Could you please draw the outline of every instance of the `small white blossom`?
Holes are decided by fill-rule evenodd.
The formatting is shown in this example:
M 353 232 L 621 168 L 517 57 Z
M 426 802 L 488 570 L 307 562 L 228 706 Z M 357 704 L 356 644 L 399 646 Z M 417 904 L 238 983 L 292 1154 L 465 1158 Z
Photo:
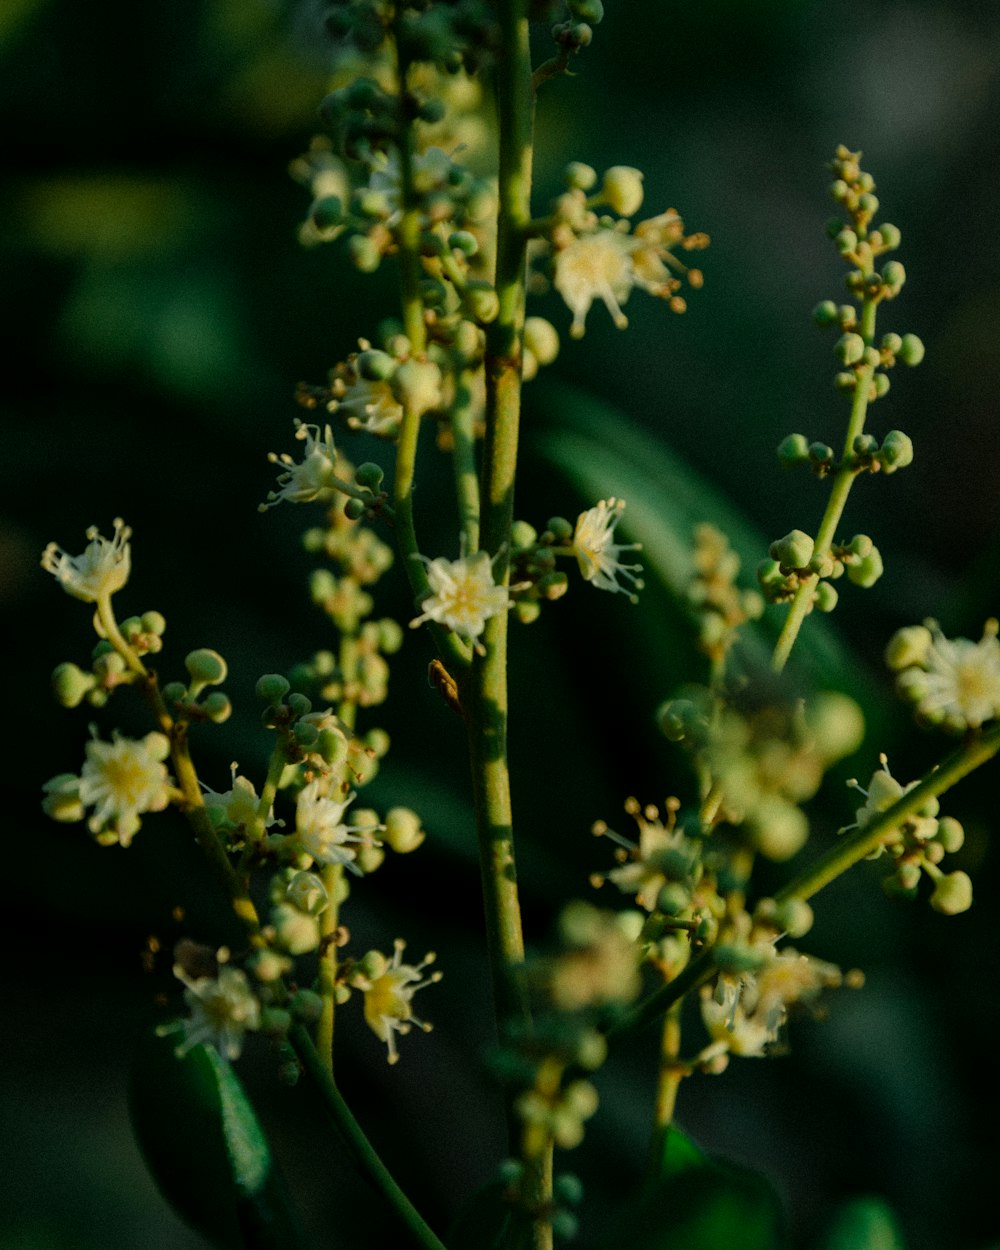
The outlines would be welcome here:
M 348 425 L 353 429 L 360 429 L 379 436 L 395 434 L 403 418 L 403 408 L 394 395 L 390 383 L 384 380 L 371 380 L 359 377 L 346 388 L 342 397 L 336 401 L 336 410 L 345 417 Z
M 964 638 L 947 639 L 933 622 L 929 622 L 932 641 L 918 663 L 904 670 L 897 679 L 900 691 L 913 701 L 918 714 L 935 724 L 941 723 L 957 731 L 979 727 L 985 722 L 1000 716 L 1000 643 L 997 638 L 997 621 L 991 620 L 987 623 L 978 643 Z
M 635 574 L 642 569 L 639 564 L 625 564 L 620 560 L 621 553 L 640 550 L 642 544 L 617 544 L 613 541 L 615 529 L 625 508 L 625 501 L 613 498 L 601 501 L 594 507 L 580 514 L 576 524 L 572 541 L 572 549 L 578 561 L 581 574 L 585 580 L 592 582 L 599 589 L 628 594 L 633 603 L 637 601 L 636 595 L 625 585 L 618 581 L 620 576 L 640 590 L 644 584 Z
M 763 966 L 757 972 L 747 971 L 737 977 L 721 976 L 714 986 L 707 985 L 702 988 L 701 1012 L 704 1025 L 715 1043 L 734 1055 L 760 1058 L 778 1038 L 791 1004 L 815 998 L 823 988 L 839 986 L 844 981 L 840 970 L 833 965 L 787 949 L 764 958 Z
M 114 522 L 114 536 L 109 540 L 100 535 L 96 527 L 89 528 L 86 533 L 89 542 L 82 555 L 74 557 L 67 554 L 54 543 L 50 543 L 43 553 L 41 561 L 44 570 L 54 575 L 67 593 L 86 602 L 96 602 L 117 592 L 126 584 L 130 573 L 130 551 L 129 540 L 132 531 L 119 517 Z
M 365 838 L 358 835 L 361 829 L 344 824 L 344 812 L 355 796 L 354 792 L 349 793 L 343 801 L 337 801 L 321 794 L 321 783 L 319 779 L 311 782 L 300 791 L 297 801 L 295 839 L 304 851 L 320 864 L 345 866 L 357 875 L 361 875 L 361 870 L 354 861 L 357 853 L 350 844 L 364 842 Z
M 241 1053 L 244 1033 L 260 1028 L 260 1004 L 242 971 L 227 965 L 221 966 L 217 976 L 190 977 L 180 964 L 175 964 L 174 973 L 185 985 L 185 1000 L 191 1012 L 190 1018 L 179 1024 L 185 1038 L 175 1051 L 180 1058 L 196 1046 L 203 1043 L 214 1047 L 224 1059 L 235 1060 Z M 168 1026 L 161 1032 L 174 1031 L 177 1026 Z
M 88 828 L 102 845 L 118 844 L 127 847 L 140 827 L 140 814 L 164 810 L 170 801 L 171 786 L 164 760 L 169 756 L 169 739 L 163 733 L 151 732 L 140 740 L 121 738 L 116 731 L 110 743 L 93 738 L 86 746 L 86 757 L 76 789 L 76 797 L 81 807 L 94 809 L 88 821 Z
M 440 980 L 442 973 L 436 972 L 427 977 L 423 976 L 424 971 L 436 958 L 435 953 L 428 953 L 420 963 L 413 965 L 401 963 L 405 942 L 396 939 L 392 961 L 387 960 L 377 952 L 371 952 L 361 963 L 369 966 L 369 972 L 355 981 L 364 994 L 364 1014 L 366 1022 L 379 1039 L 387 1045 L 389 1064 L 395 1064 L 399 1058 L 396 1046 L 396 1035 L 403 1036 L 415 1025 L 427 1033 L 432 1027 L 416 1017 L 412 1009 L 412 999 L 419 990 Z
M 566 246 L 557 251 L 554 262 L 554 284 L 573 315 L 570 334 L 577 339 L 584 334 L 586 317 L 594 300 L 599 298 L 603 301 L 618 328 L 625 328 L 628 322 L 621 306 L 627 299 L 636 280 L 631 256 L 632 244 L 628 236 L 614 230 L 599 230 L 593 233 L 576 237 Z
M 319 427 L 297 421 L 295 438 L 306 442 L 301 461 L 297 463 L 289 453 L 270 453 L 268 459 L 272 464 L 281 464 L 282 470 L 278 476 L 278 490 L 269 492 L 267 502 L 259 506 L 263 512 L 283 501 L 295 503 L 326 502 L 333 498 L 337 486 L 336 469 L 337 455 L 330 426 L 325 426 L 321 438 Z
M 205 807 L 221 814 L 221 818 L 239 832 L 244 832 L 255 825 L 258 818 L 259 799 L 253 784 L 248 778 L 237 774 L 237 764 L 231 764 L 232 783 L 231 789 L 226 792 L 217 792 L 202 784 Z M 263 823 L 266 828 L 278 823 L 271 810 Z
M 453 561 L 441 557 L 426 561 L 431 595 L 423 601 L 421 614 L 410 623 L 413 628 L 429 620 L 439 623 L 459 635 L 473 641 L 482 634 L 487 619 L 507 610 L 510 603 L 508 588 L 495 584 L 490 557 L 485 551 Z

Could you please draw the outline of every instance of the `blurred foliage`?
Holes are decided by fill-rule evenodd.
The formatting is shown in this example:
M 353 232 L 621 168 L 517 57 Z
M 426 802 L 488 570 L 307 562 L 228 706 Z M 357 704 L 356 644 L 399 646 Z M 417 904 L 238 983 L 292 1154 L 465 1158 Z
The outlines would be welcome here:
M 215 892 L 202 886 L 180 822 L 151 821 L 127 856 L 97 849 L 76 829 L 43 824 L 36 795 L 46 776 L 78 766 L 88 714 L 57 712 L 44 695 L 52 666 L 89 653 L 87 610 L 56 595 L 36 564 L 47 540 L 73 545 L 88 525 L 122 514 L 136 530 L 129 609 L 167 614 L 166 669 L 194 646 L 213 645 L 229 659 L 237 716 L 199 742 L 207 782 L 221 784 L 234 757 L 249 770 L 265 751 L 250 693 L 260 670 L 282 670 L 328 641 L 307 599 L 300 513 L 255 514 L 272 478 L 264 453 L 288 446 L 296 381 L 317 381 L 381 320 L 392 297 L 391 274 L 360 281 L 334 247 L 306 254 L 295 240 L 306 201 L 285 170 L 313 134 L 328 61 L 318 0 L 177 0 L 169 5 L 10 0 L 0 10 L 0 112 L 5 124 L 0 332 L 7 349 L 0 519 L 0 596 L 16 651 L 11 706 L 25 713 L 7 757 L 20 780 L 6 841 L 17 955 L 5 1070 L 10 1086 L 0 1241 L 19 1250 L 81 1250 L 118 1244 L 189 1250 L 200 1245 L 157 1197 L 127 1132 L 126 1070 L 158 995 L 177 995 L 163 952 L 141 973 L 150 931 L 168 953 L 183 900 L 194 937 L 220 941 Z M 609 475 L 650 438 L 674 477 L 646 462 L 643 515 L 682 516 L 681 481 L 707 482 L 748 529 L 773 537 L 819 515 L 822 487 L 779 471 L 773 448 L 790 429 L 835 442 L 844 417 L 828 342 L 810 326 L 809 308 L 837 292 L 841 270 L 825 238 L 825 161 L 838 141 L 864 147 L 889 216 L 901 227 L 909 284 L 884 327 L 919 332 L 929 348 L 921 370 L 898 378 L 874 418 L 912 433 L 918 460 L 902 475 L 859 485 L 849 515 L 880 544 L 888 572 L 873 591 L 843 595 L 831 628 L 873 705 L 889 704 L 879 653 L 892 629 L 929 613 L 971 637 L 999 606 L 1000 520 L 997 495 L 1000 283 L 995 171 L 1000 165 L 1000 9 L 968 0 L 675 0 L 657 5 L 613 3 L 576 76 L 550 83 L 539 106 L 538 206 L 554 192 L 565 160 L 642 165 L 650 210 L 672 204 L 713 237 L 701 290 L 682 319 L 635 299 L 625 335 L 594 311 L 583 344 L 567 343 L 551 377 L 527 390 L 526 465 L 517 513 L 535 521 L 629 488 Z M 825 1023 L 794 1022 L 789 1057 L 687 1084 L 680 1119 L 710 1151 L 765 1171 L 786 1202 L 794 1245 L 841 1245 L 827 1229 L 841 1201 L 875 1193 L 892 1204 L 910 1250 L 978 1250 L 1000 1232 L 993 1182 L 1000 1160 L 991 1116 L 998 1007 L 983 985 L 996 940 L 995 778 L 968 781 L 945 807 L 965 822 L 978 903 L 957 921 L 882 901 L 874 874 L 860 870 L 819 900 L 816 953 L 867 969 L 868 989 L 832 1000 Z M 357 1060 L 351 1100 L 390 1164 L 399 1167 L 439 1228 L 448 1226 L 462 1197 L 489 1181 L 500 1151 L 494 1097 L 478 1058 L 491 1040 L 463 765 L 442 779 L 440 762 L 462 759 L 462 728 L 426 685 L 426 640 L 407 639 L 386 721 L 395 743 L 373 799 L 419 808 L 433 837 L 413 863 L 381 873 L 378 893 L 356 917 L 357 936 L 434 944 L 447 974 L 427 1010 L 437 1030 L 389 1072 L 364 1030 L 344 1021 L 345 1066 Z M 686 784 L 676 755 L 650 725 L 691 647 L 665 587 L 651 584 L 639 608 L 580 586 L 514 642 L 513 758 L 529 936 L 542 937 L 556 908 L 605 863 L 587 829 L 633 793 L 651 802 Z M 280 1090 L 264 1046 L 240 1068 L 318 1246 L 329 1244 L 332 1221 L 377 1243 L 393 1231 L 326 1141 L 304 1089 Z M 573 1159 L 596 1215 L 592 1246 L 643 1163 L 651 1038 L 598 1076 L 604 1106 Z M 883 748 L 906 781 L 934 757 L 934 747 L 905 729 L 901 711 L 893 734 L 870 739 L 855 771 L 866 774 Z M 599 440 L 560 379 L 607 404 L 606 489 Z M 833 788 L 818 840 L 851 818 L 849 796 Z M 428 442 L 420 499 L 432 498 L 448 471 Z M 870 1206 L 863 1247 L 889 1245 Z M 536 306 L 564 328 L 567 311 L 550 294 Z M 400 584 L 383 610 L 409 616 L 409 597 Z M 427 544 L 453 540 L 426 523 Z

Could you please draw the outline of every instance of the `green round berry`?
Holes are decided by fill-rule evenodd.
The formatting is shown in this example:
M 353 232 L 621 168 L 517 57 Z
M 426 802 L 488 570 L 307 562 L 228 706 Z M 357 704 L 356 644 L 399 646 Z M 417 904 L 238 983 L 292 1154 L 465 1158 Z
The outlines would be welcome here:
M 919 364 L 924 358 L 925 348 L 921 339 L 916 334 L 905 334 L 902 338 L 901 345 L 897 353 L 897 358 L 907 366 L 913 367 Z
M 836 324 L 838 317 L 837 305 L 831 300 L 824 300 L 817 304 L 812 312 L 813 319 L 817 326 L 824 328 Z
M 355 480 L 359 486 L 372 491 L 378 490 L 384 478 L 384 472 L 380 465 L 373 462 L 364 462 L 355 470 Z
M 777 455 L 782 464 L 790 466 L 806 461 L 809 457 L 809 443 L 804 435 L 796 433 L 786 436 L 779 445 L 777 449 Z
M 232 704 L 229 698 L 221 691 L 213 691 L 203 700 L 201 707 L 208 720 L 215 724 L 221 724 L 228 720 L 232 713 Z

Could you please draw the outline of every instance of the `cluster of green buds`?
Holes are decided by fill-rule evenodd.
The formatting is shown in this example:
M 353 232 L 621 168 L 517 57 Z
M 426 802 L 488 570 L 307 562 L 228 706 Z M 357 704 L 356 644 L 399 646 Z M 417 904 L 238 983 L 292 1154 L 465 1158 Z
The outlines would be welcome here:
M 765 602 L 757 591 L 738 588 L 737 581 L 741 565 L 739 557 L 731 548 L 725 535 L 714 526 L 704 523 L 696 527 L 694 535 L 693 574 L 687 590 L 688 603 L 696 616 L 699 648 L 710 660 L 714 671 L 720 670 L 727 653 L 738 638 L 740 629 L 749 621 L 761 617 Z
M 808 835 L 808 821 L 800 805 L 815 796 L 826 770 L 859 747 L 865 728 L 860 710 L 851 698 L 837 692 L 822 692 L 807 702 L 752 683 L 728 699 L 700 687 L 691 687 L 685 694 L 662 705 L 657 716 L 662 730 L 673 741 L 681 742 L 690 753 L 704 790 L 703 819 L 708 828 L 727 825 L 733 847 L 727 866 L 716 868 L 721 888 L 742 888 L 749 865 L 740 849 L 757 852 L 774 861 L 787 860 L 801 848 Z
M 946 874 L 940 866 L 945 855 L 959 851 L 964 843 L 963 826 L 953 817 L 941 817 L 938 800 L 932 795 L 910 816 L 888 833 L 870 858 L 877 859 L 886 855 L 892 860 L 892 870 L 882 883 L 889 893 L 915 898 L 922 875 L 926 875 L 932 882 L 931 906 L 943 914 L 956 914 L 966 911 L 972 904 L 972 883 L 967 874 L 959 869 Z M 874 773 L 866 790 L 854 779 L 847 784 L 864 795 L 865 803 L 858 809 L 855 822 L 839 832 L 864 828 L 917 785 L 917 780 L 904 786 L 889 773 L 886 755 L 881 755 L 881 768 Z
M 209 687 L 222 685 L 228 675 L 228 666 L 223 657 L 212 649 L 202 648 L 191 652 L 185 658 L 185 666 L 189 675 L 188 683 L 172 682 L 163 687 L 163 698 L 173 717 L 178 721 L 189 722 L 207 720 L 218 725 L 224 722 L 231 716 L 232 706 L 227 696 L 219 690 L 209 690 Z
M 913 459 L 913 442 L 902 430 L 890 430 L 880 442 L 874 435 L 860 434 L 856 436 L 846 456 L 838 460 L 832 447 L 819 441 L 811 441 L 800 433 L 789 434 L 779 445 L 777 451 L 779 460 L 785 467 L 806 466 L 818 477 L 824 478 L 844 468 L 853 473 L 869 472 L 890 474 L 909 465 Z
M 387 0 L 333 0 L 326 24 L 331 35 L 340 43 L 348 43 L 369 57 L 377 56 L 391 39 L 407 61 L 432 63 L 447 73 L 475 72 L 484 55 L 496 45 L 496 26 L 490 7 L 479 0 L 451 0 L 446 4 L 433 4 L 426 0 L 412 0 L 408 3 L 398 3 Z
M 497 1077 L 515 1093 L 514 1108 L 522 1126 L 521 1158 L 526 1161 L 541 1159 L 550 1143 L 569 1150 L 583 1139 L 585 1122 L 597 1110 L 598 1096 L 592 1083 L 578 1074 L 596 1070 L 604 1061 L 608 1049 L 603 1030 L 639 995 L 641 987 L 637 938 L 643 922 L 639 912 L 609 913 L 578 900 L 566 906 L 559 919 L 559 943 L 556 951 L 530 957 L 521 968 L 521 976 L 532 1006 L 532 1023 L 512 1021 L 492 1062 Z M 536 1217 L 544 1213 L 530 1209 L 530 1198 L 521 1185 L 521 1174 L 515 1167 L 508 1178 L 510 1203 Z
M 53 671 L 51 681 L 53 693 L 62 707 L 75 708 L 85 701 L 92 707 L 99 708 L 105 706 L 112 692 L 119 687 L 133 683 L 137 677 L 135 670 L 129 668 L 124 658 L 107 639 L 102 639 L 94 646 L 90 670 L 84 670 L 72 662 L 63 662 Z M 166 628 L 165 618 L 159 612 L 151 611 L 136 617 L 131 617 L 120 623 L 121 634 L 138 657 L 159 653 L 163 647 L 162 637 Z
M 802 530 L 796 529 L 770 545 L 769 558 L 758 564 L 757 577 L 763 592 L 769 602 L 778 603 L 790 601 L 804 583 L 817 582 L 809 610 L 832 611 L 838 600 L 838 590 L 830 583 L 846 575 L 850 583 L 868 589 L 880 578 L 884 570 L 881 554 L 868 535 L 862 534 L 832 544 L 822 553 L 816 553 L 814 540 Z

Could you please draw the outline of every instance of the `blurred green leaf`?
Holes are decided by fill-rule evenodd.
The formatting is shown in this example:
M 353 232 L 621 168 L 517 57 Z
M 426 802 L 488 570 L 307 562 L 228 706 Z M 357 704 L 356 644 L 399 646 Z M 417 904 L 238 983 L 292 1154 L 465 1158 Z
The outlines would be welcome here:
M 905 1250 L 905 1244 L 892 1209 L 879 1197 L 864 1197 L 850 1201 L 841 1208 L 821 1245 L 820 1250 Z
M 144 1040 L 133 1068 L 129 1098 L 134 1133 L 159 1190 L 183 1219 L 224 1250 L 291 1250 L 302 1243 L 285 1190 L 274 1164 L 266 1138 L 237 1075 L 213 1049 L 198 1045 L 182 1058 L 175 1056 L 175 1040 L 150 1035 Z
M 780 1204 L 770 1184 L 760 1175 L 706 1155 L 683 1131 L 672 1126 L 665 1138 L 661 1160 L 662 1172 L 625 1216 L 609 1246 L 626 1246 L 633 1250 L 777 1250 L 786 1245 Z
M 544 409 L 556 414 L 552 423 L 535 434 L 531 446 L 590 500 L 620 495 L 628 504 L 620 529 L 642 544 L 646 580 L 657 579 L 681 609 L 686 610 L 686 593 L 692 574 L 693 529 L 706 521 L 723 531 L 742 562 L 744 584 L 754 584 L 753 569 L 767 554 L 769 542 L 744 513 L 662 443 L 605 402 L 564 386 L 546 383 Z M 832 626 L 812 613 L 796 644 L 795 661 L 820 687 L 841 690 L 855 698 L 868 714 L 873 708 L 872 692 L 857 658 L 841 641 Z M 760 622 L 750 623 L 744 630 L 745 653 L 765 664 L 785 613 L 771 607 Z

